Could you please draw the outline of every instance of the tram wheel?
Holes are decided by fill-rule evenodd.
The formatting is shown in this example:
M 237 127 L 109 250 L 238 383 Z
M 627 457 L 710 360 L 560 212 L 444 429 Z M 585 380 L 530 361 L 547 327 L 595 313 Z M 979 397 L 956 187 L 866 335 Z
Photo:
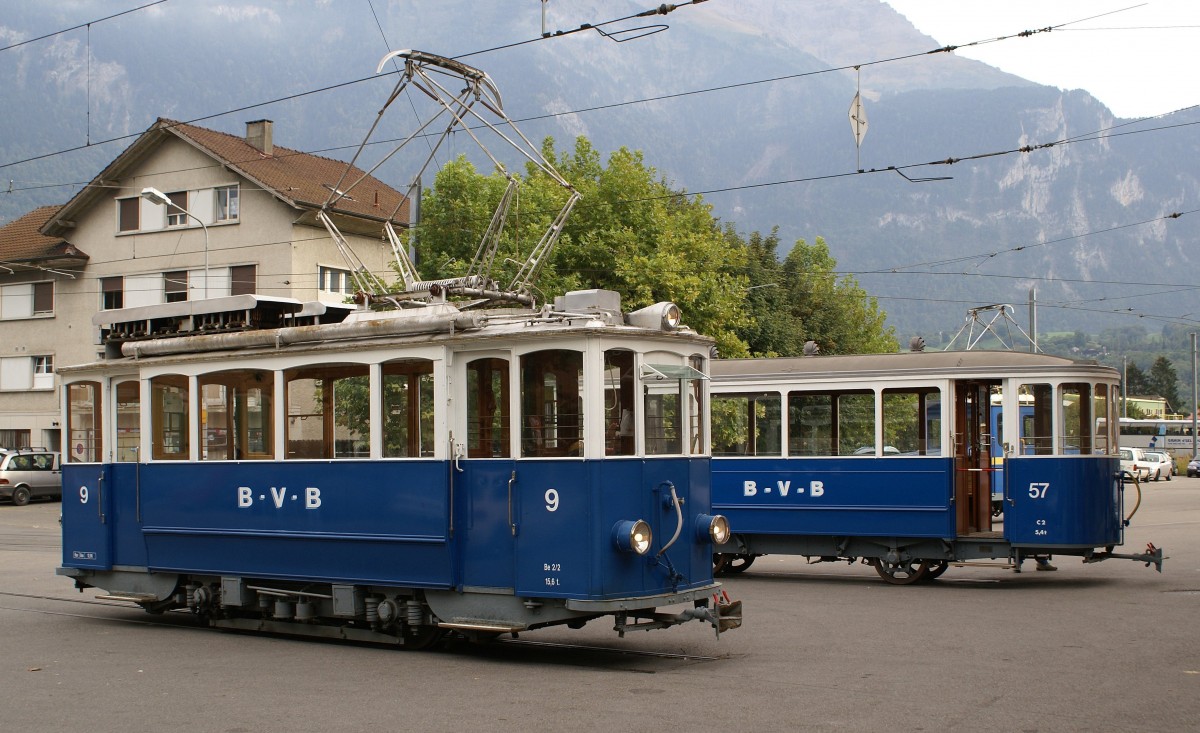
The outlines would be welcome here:
M 926 581 L 935 579 L 939 577 L 948 569 L 949 565 L 948 561 L 944 560 L 929 560 L 922 563 L 926 570 L 926 574 L 924 578 Z
M 756 557 L 755 555 L 743 554 L 714 553 L 713 558 L 713 569 L 714 575 L 723 574 L 741 573 L 748 569 L 753 563 Z
M 922 561 L 914 559 L 897 563 L 891 563 L 879 558 L 871 558 L 870 563 L 882 579 L 890 584 L 901 585 L 907 585 L 919 582 L 928 576 L 929 566 Z

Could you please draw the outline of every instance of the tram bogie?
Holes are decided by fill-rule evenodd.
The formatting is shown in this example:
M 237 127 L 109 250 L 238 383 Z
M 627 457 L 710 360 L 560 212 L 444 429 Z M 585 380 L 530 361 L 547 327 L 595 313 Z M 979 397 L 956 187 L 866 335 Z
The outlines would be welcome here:
M 1018 570 L 1023 559 L 1074 555 L 1088 562 L 1124 557 L 1161 568 L 1162 550 L 1151 546 L 1141 553 L 1122 555 L 1112 550 L 1123 543 L 1128 518 L 1113 423 L 1119 393 L 1117 372 L 1099 364 L 1037 354 L 971 351 L 716 361 L 713 365 L 713 496 L 716 509 L 729 517 L 736 530 L 730 544 L 719 548 L 714 561 L 718 572 L 741 572 L 762 554 L 799 554 L 813 561 L 860 560 L 873 566 L 888 583 L 906 584 L 937 577 L 952 564 L 988 561 Z

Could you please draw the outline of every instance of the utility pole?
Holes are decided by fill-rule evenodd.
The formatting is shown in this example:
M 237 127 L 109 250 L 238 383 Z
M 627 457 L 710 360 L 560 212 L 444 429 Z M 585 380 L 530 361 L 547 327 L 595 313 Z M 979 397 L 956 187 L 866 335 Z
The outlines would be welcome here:
M 1197 333 L 1193 331 L 1190 335 L 1192 358 L 1192 451 L 1191 457 L 1195 457 L 1200 451 L 1200 446 L 1198 446 L 1197 423 L 1198 402 L 1200 402 L 1200 388 L 1198 388 L 1197 373 L 1198 356 L 1197 355 Z
M 1123 355 L 1122 386 L 1122 418 L 1127 418 L 1127 404 L 1128 400 L 1127 385 L 1127 367 L 1128 357 Z

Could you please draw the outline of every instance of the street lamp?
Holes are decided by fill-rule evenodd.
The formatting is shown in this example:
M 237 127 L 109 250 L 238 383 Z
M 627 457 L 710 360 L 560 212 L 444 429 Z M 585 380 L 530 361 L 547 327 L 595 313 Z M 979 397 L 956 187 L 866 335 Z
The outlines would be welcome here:
M 141 192 L 141 197 L 154 204 L 175 208 L 201 225 L 205 237 L 204 260 L 204 299 L 208 299 L 209 271 L 209 235 L 207 227 L 204 222 L 189 211 L 175 203 L 164 193 L 153 187 L 145 187 Z

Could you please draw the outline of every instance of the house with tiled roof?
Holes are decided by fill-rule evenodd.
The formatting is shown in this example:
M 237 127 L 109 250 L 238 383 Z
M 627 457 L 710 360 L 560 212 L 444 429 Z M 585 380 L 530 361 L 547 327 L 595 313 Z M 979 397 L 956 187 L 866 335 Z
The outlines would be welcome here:
M 409 226 L 409 205 L 402 193 L 344 162 L 275 145 L 271 120 L 249 121 L 244 137 L 160 118 L 67 203 L 35 210 L 0 229 L 0 447 L 35 445 L 59 449 L 59 398 L 53 375 L 54 367 L 95 360 L 103 351 L 92 317 L 101 310 L 247 294 L 341 303 L 356 290 L 352 272 L 361 267 L 390 282 L 392 250 L 381 234 L 387 221 L 397 228 Z M 324 211 L 354 254 L 350 263 L 318 216 Z M 148 188 L 164 193 L 170 206 L 141 194 Z M 336 195 L 355 183 L 352 197 Z

